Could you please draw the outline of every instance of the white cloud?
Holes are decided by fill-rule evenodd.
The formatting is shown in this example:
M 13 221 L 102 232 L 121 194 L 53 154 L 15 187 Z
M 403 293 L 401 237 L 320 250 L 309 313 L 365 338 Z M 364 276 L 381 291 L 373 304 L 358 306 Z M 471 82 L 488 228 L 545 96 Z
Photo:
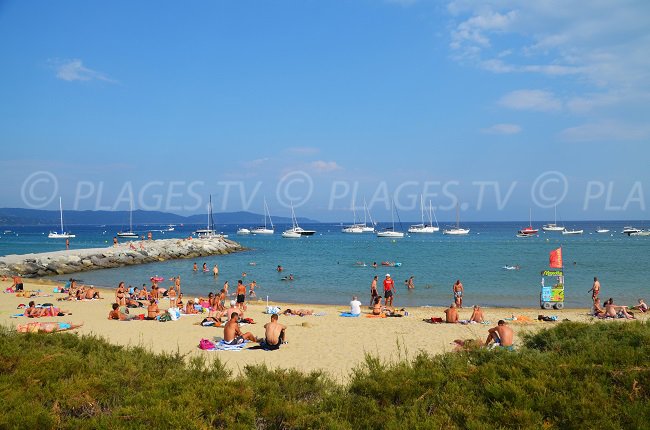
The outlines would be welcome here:
M 614 142 L 623 140 L 630 141 L 644 140 L 650 138 L 650 126 L 645 125 L 641 126 L 632 124 L 621 123 L 621 122 L 609 120 L 597 123 L 590 123 L 565 129 L 560 133 L 560 137 L 564 140 L 570 142 L 610 141 Z
M 499 104 L 504 107 L 517 110 L 527 110 L 548 112 L 551 111 L 559 111 L 562 107 L 562 102 L 559 100 L 550 92 L 539 90 L 516 90 L 505 95 L 499 100 Z
M 519 125 L 513 124 L 503 123 L 499 123 L 501 124 L 496 124 L 481 130 L 483 133 L 490 134 L 507 135 L 511 135 L 520 133 L 522 129 Z
M 318 160 L 310 163 L 309 167 L 315 171 L 319 173 L 326 173 L 339 170 L 343 168 L 334 161 L 328 161 Z
M 112 83 L 117 82 L 110 78 L 105 74 L 101 72 L 93 70 L 84 66 L 82 60 L 78 59 L 61 60 L 61 59 L 49 60 L 56 72 L 56 78 L 67 81 L 84 81 L 99 80 Z

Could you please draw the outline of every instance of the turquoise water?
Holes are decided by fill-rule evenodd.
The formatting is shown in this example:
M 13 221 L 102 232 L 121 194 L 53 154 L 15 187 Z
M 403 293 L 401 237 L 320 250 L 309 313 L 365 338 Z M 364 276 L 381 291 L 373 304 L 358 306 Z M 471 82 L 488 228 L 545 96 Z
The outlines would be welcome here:
M 193 260 L 181 260 L 81 273 L 74 277 L 86 283 L 114 288 L 121 281 L 137 286 L 147 282 L 152 275 L 169 277 L 181 274 L 184 293 L 191 296 L 202 295 L 220 289 L 224 281 L 228 280 L 232 290 L 243 271 L 247 273 L 245 283 L 255 279 L 259 285 L 258 297 L 285 302 L 346 304 L 354 293 L 364 302 L 369 301 L 369 285 L 375 273 L 382 280 L 387 272 L 395 279 L 398 292 L 395 301 L 397 306 L 448 305 L 451 301 L 451 285 L 459 278 L 465 286 L 465 305 L 511 306 L 526 307 L 539 305 L 539 272 L 548 266 L 548 253 L 559 246 L 563 246 L 566 284 L 565 303 L 567 307 L 586 307 L 590 305 L 589 289 L 595 275 L 601 279 L 602 296 L 615 298 L 618 303 L 632 304 L 640 297 L 648 298 L 648 281 L 650 277 L 650 237 L 628 237 L 619 233 L 624 225 L 644 225 L 628 222 L 582 222 L 574 224 L 586 230 L 582 236 L 563 236 L 559 233 L 540 233 L 537 238 L 516 239 L 515 232 L 526 223 L 468 223 L 472 233 L 465 237 L 446 236 L 439 233 L 431 235 L 417 235 L 395 240 L 378 238 L 371 234 L 363 235 L 341 234 L 339 224 L 318 224 L 307 226 L 318 231 L 316 235 L 295 240 L 282 239 L 279 234 L 272 236 L 236 236 L 234 226 L 222 226 L 222 230 L 251 250 L 246 252 L 197 260 L 199 268 L 205 261 L 210 269 L 216 262 L 220 269 L 220 276 L 214 280 L 212 273 L 192 272 Z M 47 238 L 46 227 L 22 227 L 3 235 L 0 241 L 0 254 L 53 251 L 64 248 L 63 242 Z M 114 227 L 75 227 L 76 238 L 72 240 L 71 248 L 106 246 L 112 241 Z M 196 226 L 186 226 L 171 232 L 154 232 L 154 238 L 186 237 Z M 403 263 L 400 267 L 370 267 L 373 262 L 391 261 Z M 410 276 L 414 276 L 416 288 L 408 292 L 403 283 Z M 605 235 L 593 232 L 599 224 L 613 231 Z M 282 281 L 282 276 L 294 273 L 295 281 Z M 504 265 L 519 265 L 521 270 L 504 270 Z M 282 274 L 277 274 L 276 267 L 280 264 L 286 269 Z M 367 267 L 357 267 L 354 262 L 364 262 Z M 282 231 L 285 226 L 276 226 L 276 232 Z M 159 227 L 139 227 L 141 231 Z

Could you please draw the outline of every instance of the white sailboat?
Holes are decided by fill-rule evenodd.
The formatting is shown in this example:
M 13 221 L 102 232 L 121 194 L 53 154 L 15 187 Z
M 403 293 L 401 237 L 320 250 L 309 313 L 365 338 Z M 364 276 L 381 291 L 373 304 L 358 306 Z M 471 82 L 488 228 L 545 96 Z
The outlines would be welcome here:
M 64 231 L 63 221 L 62 200 L 60 196 L 60 232 L 51 232 L 48 234 L 48 238 L 52 238 L 57 239 L 61 238 L 65 239 L 70 238 L 75 238 L 76 236 L 77 235 L 73 234 Z
M 129 230 L 127 231 L 121 231 L 117 233 L 118 238 L 119 237 L 126 238 L 138 238 L 138 234 L 134 233 L 132 229 L 132 218 L 133 202 L 131 199 L 130 203 L 129 220 Z
M 364 220 L 363 224 L 360 224 L 363 233 L 374 233 L 375 231 L 375 224 L 370 213 L 366 203 L 365 198 L 364 199 Z M 370 220 L 370 225 L 367 224 L 367 220 L 366 215 Z
M 421 195 L 420 203 L 421 209 L 421 223 L 419 224 L 411 225 L 408 230 L 409 233 L 433 233 L 439 231 L 439 227 L 436 218 L 436 226 L 433 226 L 432 219 L 432 208 L 431 201 L 429 201 L 429 214 L 428 212 L 429 223 L 427 224 L 424 223 L 424 215 L 423 196 Z
M 274 226 L 271 217 L 270 212 L 265 199 L 264 200 L 264 226 L 258 226 L 250 230 L 252 234 L 273 235 L 274 233 Z M 267 221 L 267 215 L 270 226 L 268 229 Z
M 292 221 L 292 228 L 288 229 L 283 232 L 282 237 L 287 238 L 295 238 L 303 236 L 311 236 L 317 232 L 314 230 L 308 230 L 301 228 L 298 224 L 294 209 L 291 203 Z
M 459 222 L 459 206 L 457 203 L 456 212 L 456 226 L 443 230 L 443 234 L 450 235 L 465 235 L 469 234 L 470 230 L 470 229 L 461 228 Z
M 226 237 L 223 235 L 217 233 L 214 229 L 213 210 L 211 200 L 211 194 L 209 198 L 208 213 L 208 221 L 206 229 L 199 229 L 194 232 L 199 238 L 211 238 Z
M 394 202 L 391 209 L 391 215 L 392 227 L 388 227 L 379 232 L 377 232 L 376 236 L 382 238 L 404 238 L 404 233 L 400 231 L 395 231 L 394 217 L 394 213 L 396 209 Z
M 552 231 L 557 231 L 561 232 L 565 230 L 565 226 L 559 226 L 557 223 L 557 210 L 556 212 L 557 207 L 555 205 L 554 210 L 554 223 L 551 223 L 543 225 L 542 228 L 545 231 L 554 232 Z
M 340 230 L 344 233 L 353 234 L 359 234 L 363 233 L 363 230 L 362 225 L 356 223 L 356 210 L 354 201 L 352 202 L 353 220 L 353 224 L 351 225 L 346 226 Z

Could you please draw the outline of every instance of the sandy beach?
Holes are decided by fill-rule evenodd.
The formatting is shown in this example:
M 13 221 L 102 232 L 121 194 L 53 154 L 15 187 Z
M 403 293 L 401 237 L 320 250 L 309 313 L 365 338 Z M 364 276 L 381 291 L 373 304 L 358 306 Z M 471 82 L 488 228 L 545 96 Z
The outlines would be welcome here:
M 349 310 L 350 297 L 341 297 L 341 305 L 305 305 L 271 303 L 285 309 L 311 309 L 323 316 L 280 316 L 280 323 L 287 326 L 287 344 L 272 352 L 259 350 L 227 351 L 200 351 L 197 346 L 201 338 L 223 337 L 223 327 L 203 327 L 197 324 L 203 319 L 202 315 L 183 316 L 180 320 L 162 323 L 155 321 L 114 321 L 106 319 L 115 295 L 112 290 L 100 290 L 103 300 L 81 301 L 55 301 L 64 295 L 50 293 L 57 284 L 50 281 L 30 280 L 25 283 L 25 290 L 40 290 L 53 296 L 28 299 L 8 293 L 0 295 L 0 323 L 8 327 L 28 322 L 26 317 L 12 318 L 19 304 L 34 300 L 37 304 L 51 302 L 72 313 L 69 317 L 40 318 L 44 321 L 67 321 L 85 324 L 76 333 L 97 335 L 115 344 L 141 346 L 154 352 L 179 352 L 189 357 L 200 354 L 221 359 L 234 373 L 242 371 L 247 364 L 265 364 L 271 367 L 295 368 L 305 371 L 323 370 L 337 380 L 345 380 L 351 370 L 363 360 L 366 353 L 388 360 L 414 357 L 419 350 L 434 354 L 452 351 L 454 339 L 486 339 L 487 331 L 500 319 L 523 316 L 531 321 L 509 321 L 515 332 L 515 346 L 521 334 L 552 326 L 554 322 L 537 322 L 538 315 L 557 316 L 558 320 L 605 323 L 614 321 L 599 321 L 589 316 L 587 309 L 567 309 L 559 311 L 544 311 L 534 308 L 483 308 L 486 318 L 492 324 L 429 324 L 422 320 L 433 316 L 444 317 L 443 307 L 407 308 L 409 315 L 402 318 L 366 318 L 367 307 L 362 308 L 362 316 L 355 318 L 343 318 L 338 314 Z M 259 338 L 264 335 L 264 325 L 271 316 L 264 314 L 266 301 L 257 300 L 249 302 L 246 315 L 257 323 L 242 326 L 242 331 L 249 331 Z M 471 296 L 467 296 L 465 307 L 459 311 L 460 319 L 468 319 L 471 314 Z M 161 299 L 160 309 L 168 308 L 168 299 Z M 2 281 L 2 290 L 11 285 L 11 281 Z M 648 316 L 636 312 L 637 317 L 643 320 Z M 144 311 L 132 309 L 136 314 Z M 362 302 L 367 302 L 368 298 L 362 297 Z M 613 323 L 625 323 L 621 320 Z

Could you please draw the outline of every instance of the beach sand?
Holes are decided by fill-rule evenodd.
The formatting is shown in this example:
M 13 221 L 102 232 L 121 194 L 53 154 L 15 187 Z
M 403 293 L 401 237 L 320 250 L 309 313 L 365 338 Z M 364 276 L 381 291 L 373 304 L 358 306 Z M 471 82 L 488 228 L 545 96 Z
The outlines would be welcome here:
M 50 302 L 71 312 L 71 316 L 40 319 L 44 321 L 66 321 L 85 324 L 76 333 L 97 335 L 119 345 L 141 346 L 154 352 L 179 352 L 189 357 L 196 355 L 219 358 L 235 374 L 242 372 L 247 364 L 265 364 L 270 367 L 293 368 L 308 372 L 322 370 L 336 380 L 345 381 L 353 368 L 362 363 L 367 353 L 385 360 L 397 360 L 415 357 L 419 350 L 434 354 L 452 351 L 454 339 L 485 339 L 489 328 L 495 326 L 499 319 L 521 316 L 529 318 L 531 322 L 509 321 L 515 332 L 515 345 L 520 342 L 520 334 L 554 326 L 552 322 L 537 322 L 539 314 L 558 316 L 558 320 L 606 323 L 611 321 L 600 321 L 588 316 L 588 309 L 572 309 L 544 311 L 538 308 L 483 308 L 487 320 L 491 321 L 491 325 L 429 324 L 422 320 L 433 316 L 444 317 L 443 307 L 408 308 L 409 317 L 373 319 L 364 316 L 369 310 L 365 306 L 359 318 L 344 318 L 339 316 L 340 312 L 349 311 L 349 297 L 341 297 L 341 305 L 304 305 L 271 303 L 285 309 L 311 309 L 325 316 L 280 316 L 280 323 L 287 326 L 287 344 L 272 352 L 260 350 L 226 351 L 202 351 L 197 348 L 201 338 L 212 339 L 223 335 L 223 327 L 204 327 L 195 324 L 203 319 L 202 315 L 183 316 L 180 320 L 162 323 L 155 321 L 113 321 L 106 319 L 115 295 L 112 290 L 99 290 L 104 299 L 89 301 L 55 301 L 60 295 L 27 299 L 10 294 L 0 294 L 0 325 L 13 326 L 33 320 L 24 317 L 10 318 L 18 312 L 17 305 L 33 299 L 37 304 Z M 250 301 L 245 316 L 255 319 L 256 324 L 242 325 L 242 331 L 249 331 L 259 338 L 264 335 L 263 325 L 271 319 L 265 313 L 266 301 Z M 40 290 L 49 293 L 57 284 L 47 281 L 29 280 L 25 282 L 25 290 Z M 466 307 L 459 311 L 461 320 L 471 316 L 471 294 L 465 297 Z M 168 299 L 161 299 L 160 309 L 168 307 Z M 11 285 L 9 281 L 0 283 L 2 290 Z M 131 309 L 132 313 L 144 313 L 145 309 Z M 637 312 L 636 316 L 643 320 L 648 317 Z M 362 303 L 370 299 L 364 297 Z

